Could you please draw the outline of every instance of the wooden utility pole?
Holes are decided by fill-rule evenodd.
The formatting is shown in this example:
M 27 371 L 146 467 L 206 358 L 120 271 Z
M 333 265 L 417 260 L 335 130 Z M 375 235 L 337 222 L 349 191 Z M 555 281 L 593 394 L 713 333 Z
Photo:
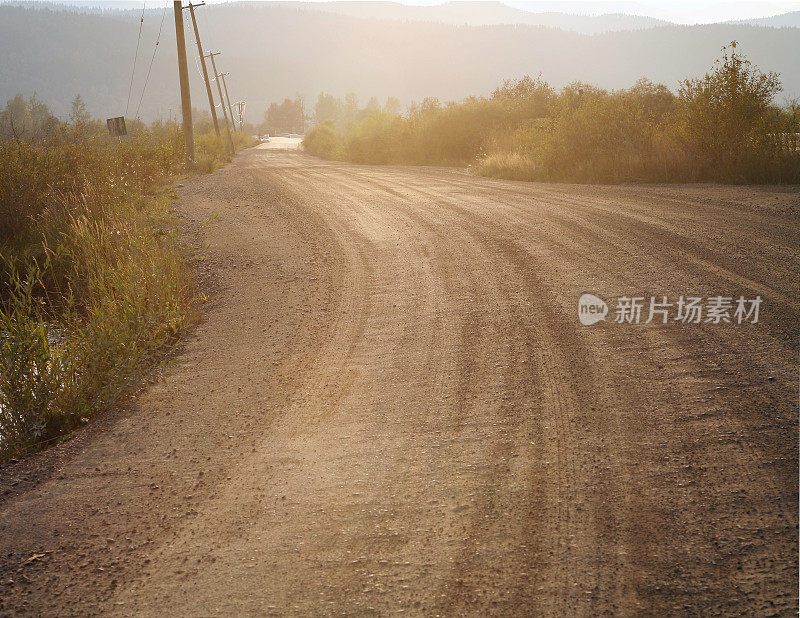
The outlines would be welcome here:
M 230 113 L 231 122 L 234 128 L 234 132 L 236 129 L 236 124 L 235 119 L 229 97 L 226 83 L 225 76 L 231 73 L 223 73 L 219 76 L 222 77 L 222 81 L 228 106 L 228 109 Z
M 189 4 L 187 8 L 190 10 L 198 51 L 201 61 L 202 71 L 205 83 L 213 122 L 216 135 L 220 136 L 220 130 L 214 102 L 206 65 L 205 57 L 203 53 L 197 22 L 194 10 L 196 6 L 204 6 L 205 2 L 197 4 Z
M 219 96 L 222 106 L 225 123 L 230 149 L 232 154 L 235 154 L 235 149 L 229 126 L 227 113 L 223 97 L 223 94 L 214 58 L 216 55 L 220 55 L 221 52 L 211 52 L 207 55 L 211 60 L 213 70 L 217 84 Z
M 195 157 L 195 152 L 190 92 L 184 31 L 182 15 L 182 0 L 174 0 L 174 13 L 176 32 L 180 88 L 182 108 L 182 117 L 186 154 L 186 163 L 189 168 L 194 167 Z

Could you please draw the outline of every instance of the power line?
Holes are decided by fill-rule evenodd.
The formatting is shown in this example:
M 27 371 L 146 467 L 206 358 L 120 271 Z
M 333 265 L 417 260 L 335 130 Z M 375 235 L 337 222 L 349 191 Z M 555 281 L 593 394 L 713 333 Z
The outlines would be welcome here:
M 146 0 L 143 4 L 142 14 L 140 20 L 140 25 L 137 38 L 137 42 L 129 87 L 129 91 L 126 104 L 125 112 L 125 116 L 127 116 L 135 73 L 136 64 L 138 56 L 138 52 L 140 44 L 143 24 L 143 20 L 146 7 Z
M 219 136 L 220 134 L 219 124 L 210 84 L 208 74 L 205 58 L 202 48 L 195 10 L 196 6 L 204 6 L 205 2 L 198 5 L 194 5 L 190 2 L 189 6 L 190 18 L 191 16 L 197 47 L 197 52 L 202 64 L 202 72 L 206 89 L 207 96 L 209 101 L 212 119 L 216 135 Z
M 168 5 L 167 3 L 162 14 L 162 18 L 159 29 L 153 53 L 142 90 L 141 96 L 136 109 L 135 119 L 139 117 L 139 112 L 147 86 L 158 47 Z
M 213 20 L 211 20 L 207 13 L 214 10 L 213 7 L 207 7 L 206 11 L 202 12 L 201 19 L 204 23 L 204 30 L 209 34 L 206 37 L 208 48 L 209 49 L 215 48 L 211 43 L 218 43 L 218 40 L 212 27 Z
M 193 59 L 197 70 L 199 75 L 203 79 L 205 79 L 203 74 L 198 55 L 197 46 L 197 40 L 192 29 L 189 32 L 192 38 L 193 43 L 192 47 Z M 219 107 L 216 104 L 215 107 Z M 213 79 L 210 81 L 214 81 Z
M 212 26 L 213 20 L 211 20 L 207 11 L 201 13 L 201 19 L 204 23 L 204 30 L 210 34 L 206 38 L 206 40 L 217 41 L 214 30 Z M 219 104 L 215 104 L 216 109 L 222 107 L 224 112 L 225 106 L 223 100 Z M 219 76 L 215 75 L 210 80 L 216 82 Z M 213 49 L 212 45 L 209 43 L 207 49 Z M 230 122 L 234 122 L 232 118 Z
M 198 56 L 197 45 L 197 41 L 193 30 L 189 30 L 193 43 L 192 48 L 193 58 L 196 68 L 201 79 L 205 79 L 200 65 L 200 61 Z M 213 108 L 218 109 L 224 104 L 220 103 L 215 103 Z M 213 82 L 216 81 L 216 74 L 213 78 L 209 76 L 209 80 Z

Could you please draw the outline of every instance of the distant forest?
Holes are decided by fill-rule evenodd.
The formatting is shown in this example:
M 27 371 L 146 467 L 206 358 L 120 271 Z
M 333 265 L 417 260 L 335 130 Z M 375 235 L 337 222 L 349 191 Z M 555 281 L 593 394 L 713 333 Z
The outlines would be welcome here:
M 784 88 L 780 100 L 800 97 L 799 28 L 770 28 L 745 25 L 669 26 L 610 32 L 593 35 L 531 25 L 458 26 L 442 23 L 379 20 L 259 3 L 208 5 L 197 10 L 205 49 L 220 50 L 219 69 L 231 72 L 228 83 L 231 99 L 247 101 L 247 119 L 258 126 L 271 103 L 300 97 L 313 105 L 321 91 L 342 99 L 351 92 L 364 104 L 374 96 L 384 105 L 388 97 L 396 97 L 403 107 L 431 96 L 443 101 L 460 100 L 470 95 L 488 95 L 503 80 L 539 75 L 556 89 L 578 80 L 608 89 L 631 88 L 641 76 L 677 91 L 681 78 L 702 76 L 728 41 L 737 40 L 760 68 L 779 73 Z M 0 105 L 19 93 L 46 102 L 59 118 L 67 118 L 74 95 L 81 94 L 91 115 L 101 118 L 122 115 L 150 120 L 178 116 L 178 103 L 174 27 L 170 10 L 146 10 L 133 85 L 129 91 L 141 11 L 71 12 L 0 5 Z M 191 31 L 186 29 L 194 107 L 207 108 Z M 162 18 L 164 25 L 146 91 L 141 94 Z

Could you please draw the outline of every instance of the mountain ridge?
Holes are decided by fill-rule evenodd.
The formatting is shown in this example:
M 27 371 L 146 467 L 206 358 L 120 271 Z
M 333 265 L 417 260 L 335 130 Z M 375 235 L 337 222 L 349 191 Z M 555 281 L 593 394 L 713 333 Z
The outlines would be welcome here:
M 774 29 L 745 25 L 675 26 L 587 35 L 539 26 L 514 25 L 460 26 L 428 22 L 403 22 L 369 19 L 242 2 L 228 5 L 208 5 L 197 11 L 205 49 L 220 49 L 219 70 L 232 72 L 228 82 L 232 99 L 246 99 L 249 117 L 260 119 L 267 104 L 300 93 L 312 104 L 322 90 L 340 96 L 353 91 L 361 98 L 397 96 L 405 104 L 431 96 L 445 101 L 489 93 L 505 79 L 539 74 L 556 88 L 578 80 L 613 89 L 629 87 L 642 76 L 675 89 L 683 78 L 702 76 L 719 56 L 721 46 L 738 39 L 741 51 L 763 70 L 780 72 L 788 99 L 800 95 L 800 67 L 792 60 L 800 44 L 800 29 Z M 93 115 L 105 118 L 124 114 L 141 12 L 120 12 L 112 15 L 0 6 L 0 102 L 20 93 L 28 97 L 35 92 L 61 117 L 67 116 L 71 99 L 80 92 Z M 142 108 L 142 117 L 148 120 L 178 114 L 174 27 L 168 14 Z M 162 11 L 146 12 L 129 116 L 135 113 Z M 206 108 L 191 28 L 187 27 L 193 102 L 198 108 Z

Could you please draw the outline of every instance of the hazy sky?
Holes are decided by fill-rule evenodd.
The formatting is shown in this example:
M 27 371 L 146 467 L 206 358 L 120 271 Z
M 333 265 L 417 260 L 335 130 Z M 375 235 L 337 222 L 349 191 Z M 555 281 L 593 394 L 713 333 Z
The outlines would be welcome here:
M 594 0 L 572 1 L 514 1 L 508 0 L 505 4 L 534 12 L 560 12 L 584 14 L 622 13 L 647 16 L 684 24 L 706 23 L 764 17 L 800 10 L 800 1 L 790 2 L 758 1 L 733 1 L 726 0 L 693 2 L 688 0 L 678 1 L 655 1 L 651 0 L 637 1 Z M 142 6 L 143 2 L 134 0 L 54 0 L 68 4 L 123 6 L 127 8 Z M 442 0 L 394 0 L 403 4 L 416 5 L 433 5 L 442 4 Z M 171 0 L 144 0 L 147 7 L 155 7 L 173 4 Z M 220 4 L 231 0 L 204 0 L 209 3 Z

